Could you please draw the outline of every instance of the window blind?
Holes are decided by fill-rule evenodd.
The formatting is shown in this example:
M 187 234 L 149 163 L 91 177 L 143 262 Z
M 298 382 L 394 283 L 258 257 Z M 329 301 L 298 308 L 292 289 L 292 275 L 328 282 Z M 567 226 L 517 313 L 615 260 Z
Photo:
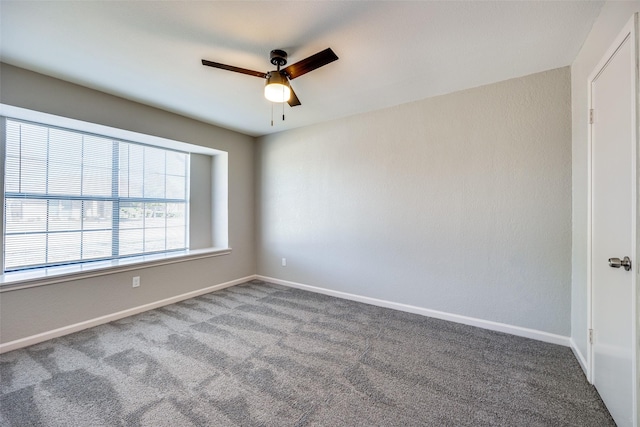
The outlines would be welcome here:
M 188 248 L 188 189 L 189 153 L 113 139 L 81 132 L 10 119 L 6 119 L 5 193 L 4 271 L 10 271 L 181 250 Z

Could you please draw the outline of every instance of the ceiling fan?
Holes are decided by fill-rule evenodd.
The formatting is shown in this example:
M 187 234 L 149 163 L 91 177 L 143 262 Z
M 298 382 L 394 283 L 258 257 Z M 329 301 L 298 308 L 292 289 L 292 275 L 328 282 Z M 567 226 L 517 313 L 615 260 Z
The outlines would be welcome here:
M 333 52 L 331 48 L 328 48 L 282 69 L 280 68 L 287 64 L 287 53 L 283 50 L 277 49 L 270 51 L 270 63 L 278 67 L 277 69 L 266 73 L 228 65 L 202 59 L 203 65 L 249 75 L 266 79 L 265 90 L 265 97 L 272 102 L 286 102 L 292 107 L 302 104 L 291 87 L 290 81 L 307 73 L 330 63 L 338 59 L 337 55 Z

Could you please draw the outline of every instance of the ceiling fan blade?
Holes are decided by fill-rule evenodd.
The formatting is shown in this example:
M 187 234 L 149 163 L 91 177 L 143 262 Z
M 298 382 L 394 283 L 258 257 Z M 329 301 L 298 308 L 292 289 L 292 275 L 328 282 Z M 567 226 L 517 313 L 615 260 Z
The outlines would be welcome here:
M 263 78 L 267 77 L 266 73 L 257 71 L 250 70 L 238 67 L 223 64 L 215 62 L 202 59 L 202 63 L 203 65 L 221 69 L 240 73 L 257 77 Z
M 301 103 L 290 84 L 289 86 L 291 91 L 290 99 L 287 101 L 290 107 L 301 105 Z
M 337 55 L 333 52 L 331 48 L 328 48 L 294 64 L 288 66 L 282 70 L 286 73 L 291 80 L 330 63 L 338 59 Z

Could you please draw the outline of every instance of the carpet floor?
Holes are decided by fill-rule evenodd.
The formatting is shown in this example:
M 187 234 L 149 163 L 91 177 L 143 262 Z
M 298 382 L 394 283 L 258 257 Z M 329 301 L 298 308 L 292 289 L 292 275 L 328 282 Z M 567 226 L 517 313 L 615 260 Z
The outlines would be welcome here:
M 0 356 L 0 426 L 398 426 L 615 426 L 593 386 L 589 385 L 569 348 L 257 281 L 253 281 L 8 353 Z

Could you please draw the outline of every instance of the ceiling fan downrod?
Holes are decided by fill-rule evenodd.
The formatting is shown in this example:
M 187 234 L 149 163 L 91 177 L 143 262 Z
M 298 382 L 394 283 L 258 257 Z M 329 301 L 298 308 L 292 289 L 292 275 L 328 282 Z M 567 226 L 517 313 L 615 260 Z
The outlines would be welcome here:
M 280 67 L 281 67 L 287 64 L 287 59 L 288 55 L 284 50 L 276 49 L 275 49 L 270 52 L 270 61 L 272 64 L 277 66 L 277 71 L 280 72 Z

